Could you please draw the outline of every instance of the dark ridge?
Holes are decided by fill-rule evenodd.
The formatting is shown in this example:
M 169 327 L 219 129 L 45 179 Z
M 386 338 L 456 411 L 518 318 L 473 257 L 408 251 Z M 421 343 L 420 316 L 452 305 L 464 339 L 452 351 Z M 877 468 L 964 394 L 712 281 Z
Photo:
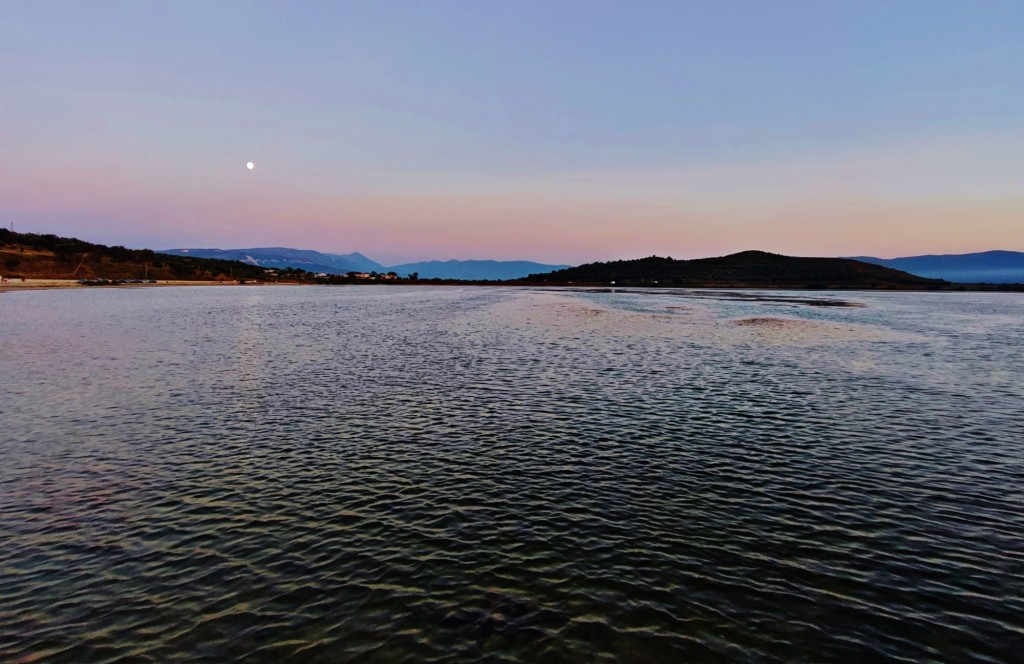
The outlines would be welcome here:
M 751 250 L 725 256 L 690 260 L 678 260 L 654 256 L 639 259 L 587 264 L 550 273 L 532 275 L 527 279 L 533 283 L 567 283 L 634 286 L 645 285 L 674 286 L 692 286 L 822 288 L 942 288 L 948 286 L 948 282 L 920 277 L 897 270 L 850 259 L 785 256 L 762 251 Z

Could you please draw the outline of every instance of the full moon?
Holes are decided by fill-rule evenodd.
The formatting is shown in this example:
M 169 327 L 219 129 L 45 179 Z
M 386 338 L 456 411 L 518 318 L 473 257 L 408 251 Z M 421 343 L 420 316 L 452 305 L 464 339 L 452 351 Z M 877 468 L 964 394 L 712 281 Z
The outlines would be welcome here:
M 252 170 L 255 168 L 255 164 L 252 162 L 250 161 L 246 163 L 246 167 L 248 170 Z

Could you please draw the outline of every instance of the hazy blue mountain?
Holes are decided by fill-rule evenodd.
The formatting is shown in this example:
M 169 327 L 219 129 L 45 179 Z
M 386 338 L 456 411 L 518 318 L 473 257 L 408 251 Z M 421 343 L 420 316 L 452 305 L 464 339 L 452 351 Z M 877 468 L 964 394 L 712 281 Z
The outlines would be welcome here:
M 526 261 L 464 260 L 449 260 L 447 261 L 426 261 L 392 266 L 386 269 L 397 272 L 401 277 L 416 272 L 420 278 L 430 278 L 476 280 L 505 280 L 522 278 L 531 274 L 544 273 L 569 267 L 565 265 L 552 265 Z
M 335 254 L 281 247 L 265 247 L 242 249 L 186 248 L 164 250 L 160 253 L 184 256 L 196 256 L 204 258 L 216 258 L 246 262 L 266 268 L 300 268 L 310 272 L 322 272 L 334 274 L 342 274 L 352 271 L 388 271 L 382 265 L 357 252 L 348 254 Z
M 900 270 L 923 277 L 941 279 L 958 283 L 1024 283 L 1024 252 L 1008 251 L 988 251 L 979 253 L 936 255 L 927 255 L 886 259 L 859 256 L 854 259 Z
M 184 256 L 192 256 L 240 261 L 266 268 L 300 268 L 308 271 L 341 274 L 354 271 L 367 272 L 382 272 L 395 271 L 402 277 L 416 271 L 421 278 L 432 278 L 478 280 L 500 280 L 520 278 L 533 273 L 542 273 L 569 267 L 565 265 L 549 265 L 527 261 L 459 260 L 418 262 L 387 267 L 357 252 L 346 254 L 332 254 L 315 251 L 281 247 L 264 247 L 243 249 L 183 248 L 165 250 L 160 253 Z

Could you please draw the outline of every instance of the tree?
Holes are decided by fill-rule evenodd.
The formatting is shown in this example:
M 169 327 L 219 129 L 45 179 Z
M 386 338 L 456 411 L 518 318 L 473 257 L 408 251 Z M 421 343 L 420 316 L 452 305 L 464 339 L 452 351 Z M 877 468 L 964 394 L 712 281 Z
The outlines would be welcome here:
M 69 261 L 74 254 L 77 247 L 75 243 L 71 242 L 59 242 L 54 245 L 53 250 L 55 255 L 62 260 Z
M 21 262 L 21 258 L 17 256 L 12 256 L 5 259 L 4 262 L 5 267 L 9 270 L 15 270 Z

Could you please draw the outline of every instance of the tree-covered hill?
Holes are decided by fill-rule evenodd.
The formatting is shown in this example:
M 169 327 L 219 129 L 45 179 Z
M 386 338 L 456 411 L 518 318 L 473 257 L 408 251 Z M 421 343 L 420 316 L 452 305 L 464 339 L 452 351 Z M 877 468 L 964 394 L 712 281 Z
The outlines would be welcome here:
M 0 229 L 0 274 L 6 277 L 45 278 L 104 278 L 108 279 L 143 278 L 162 280 L 206 280 L 222 277 L 229 278 L 256 279 L 266 276 L 263 268 L 242 262 L 161 254 L 147 249 L 130 249 L 120 246 L 107 246 L 50 234 L 17 233 L 6 229 Z
M 639 259 L 587 264 L 546 274 L 530 275 L 529 282 L 595 284 L 681 286 L 731 286 L 828 288 L 833 287 L 882 288 L 926 288 L 943 286 L 947 282 L 919 277 L 893 269 L 849 259 L 793 257 L 759 251 L 746 251 L 722 257 L 682 260 L 653 256 Z

